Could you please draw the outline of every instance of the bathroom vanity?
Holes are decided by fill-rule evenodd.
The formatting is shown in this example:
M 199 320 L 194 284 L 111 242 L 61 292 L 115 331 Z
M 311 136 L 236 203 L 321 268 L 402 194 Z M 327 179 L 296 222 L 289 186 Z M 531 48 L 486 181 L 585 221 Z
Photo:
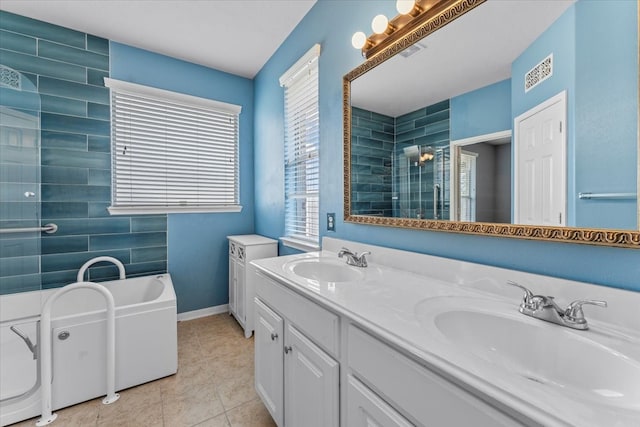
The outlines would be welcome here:
M 417 425 L 530 426 L 640 426 L 640 319 L 636 312 L 640 302 L 640 293 L 598 286 L 324 237 L 322 252 L 255 260 L 255 383 L 257 392 L 279 426 L 355 426 L 360 425 L 405 426 Z M 577 299 L 607 300 L 609 308 L 583 307 L 590 330 L 580 331 L 523 315 L 518 310 L 524 291 L 506 284 L 509 279 L 527 287 L 539 295 L 552 295 L 562 307 Z M 371 251 L 368 268 L 349 266 L 336 255 L 344 246 L 355 252 Z

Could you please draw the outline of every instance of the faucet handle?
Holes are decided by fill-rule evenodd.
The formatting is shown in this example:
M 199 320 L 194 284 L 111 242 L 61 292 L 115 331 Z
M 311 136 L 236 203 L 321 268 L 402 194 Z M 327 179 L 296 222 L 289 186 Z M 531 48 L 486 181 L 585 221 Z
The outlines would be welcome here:
M 361 267 L 366 267 L 368 266 L 367 261 L 365 257 L 365 255 L 369 255 L 372 253 L 369 251 L 365 251 L 360 254 L 359 259 L 360 259 L 359 263 Z
M 596 300 L 576 300 L 569 304 L 565 311 L 564 315 L 566 319 L 576 323 L 587 323 L 583 313 L 582 306 L 586 304 L 599 306 L 600 307 L 606 307 L 608 306 L 606 301 Z
M 527 308 L 535 308 L 534 305 L 534 295 L 529 289 L 524 286 L 519 284 L 519 283 L 512 281 L 505 282 L 509 285 L 517 287 L 521 289 L 525 292 L 523 299 L 522 305 Z

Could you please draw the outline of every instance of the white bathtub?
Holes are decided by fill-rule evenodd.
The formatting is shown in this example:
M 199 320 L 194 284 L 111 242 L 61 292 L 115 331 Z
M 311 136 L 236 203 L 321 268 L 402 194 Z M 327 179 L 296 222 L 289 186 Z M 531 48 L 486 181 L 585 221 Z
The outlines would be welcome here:
M 177 321 L 176 298 L 170 274 L 129 279 L 101 282 L 113 295 L 116 307 L 116 391 L 174 374 L 177 370 Z M 53 365 L 52 400 L 53 410 L 106 395 L 105 353 L 106 343 L 105 303 L 102 295 L 89 289 L 80 289 L 61 296 L 55 303 L 52 313 Z M 0 296 L 0 427 L 39 415 L 41 410 L 40 401 L 38 366 L 24 342 L 8 328 L 14 325 L 36 342 L 40 309 L 46 300 L 56 289 Z

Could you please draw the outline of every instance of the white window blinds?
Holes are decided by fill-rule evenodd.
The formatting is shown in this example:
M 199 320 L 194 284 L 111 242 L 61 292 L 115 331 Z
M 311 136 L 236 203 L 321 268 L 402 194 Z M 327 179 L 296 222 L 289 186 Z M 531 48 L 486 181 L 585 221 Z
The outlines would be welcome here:
M 104 83 L 111 89 L 112 167 L 112 205 L 108 210 L 113 214 L 123 214 L 161 212 L 237 211 L 241 209 L 239 205 L 239 117 L 241 107 L 234 105 L 148 87 L 106 78 Z
M 319 123 L 318 90 L 318 60 L 321 46 L 317 43 L 280 78 L 280 84 L 284 87 L 285 131 L 285 237 L 296 240 L 313 247 L 319 245 Z

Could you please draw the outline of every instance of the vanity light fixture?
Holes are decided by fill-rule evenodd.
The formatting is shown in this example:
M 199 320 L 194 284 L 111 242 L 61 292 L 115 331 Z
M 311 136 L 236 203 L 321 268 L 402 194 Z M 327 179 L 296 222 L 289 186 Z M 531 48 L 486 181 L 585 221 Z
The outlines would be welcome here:
M 376 15 L 372 22 L 373 34 L 367 37 L 363 32 L 356 32 L 352 38 L 352 44 L 356 49 L 360 49 L 364 57 L 368 59 L 382 51 L 387 47 L 397 42 L 412 31 L 420 28 L 421 38 L 427 35 L 440 25 L 435 22 L 439 14 L 450 9 L 459 9 L 463 7 L 468 7 L 472 8 L 486 0 L 396 0 L 396 10 L 400 13 L 390 20 L 384 15 Z M 425 24 L 431 20 L 435 21 L 430 24 Z
M 387 29 L 389 23 L 388 19 L 385 15 L 381 14 L 379 14 L 373 18 L 371 26 L 375 34 L 383 34 Z
M 414 9 L 416 6 L 416 1 L 414 0 L 397 0 L 396 3 L 396 9 L 400 14 L 404 15 L 409 14 L 414 11 Z

